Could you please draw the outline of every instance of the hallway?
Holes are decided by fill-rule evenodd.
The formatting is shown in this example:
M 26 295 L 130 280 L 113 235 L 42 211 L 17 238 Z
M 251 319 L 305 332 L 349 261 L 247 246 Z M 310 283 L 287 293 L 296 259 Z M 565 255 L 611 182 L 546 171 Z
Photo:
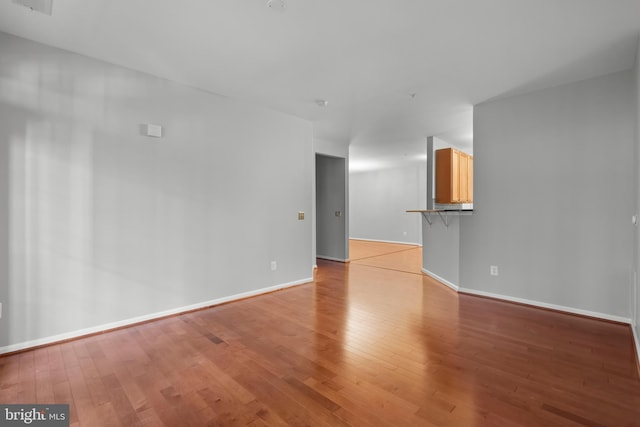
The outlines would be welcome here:
M 369 241 L 350 239 L 349 243 L 350 257 L 351 263 L 355 264 L 406 272 L 422 275 L 422 247 L 416 245 L 388 243 Z

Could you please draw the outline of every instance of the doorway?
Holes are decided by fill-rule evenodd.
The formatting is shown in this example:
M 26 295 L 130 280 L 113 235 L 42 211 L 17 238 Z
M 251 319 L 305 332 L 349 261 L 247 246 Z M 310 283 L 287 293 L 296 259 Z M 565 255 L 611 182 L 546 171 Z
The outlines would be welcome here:
M 347 197 L 348 193 L 347 178 L 348 170 L 345 158 L 316 154 L 316 257 L 336 261 L 347 262 L 349 258 L 348 233 L 348 208 Z

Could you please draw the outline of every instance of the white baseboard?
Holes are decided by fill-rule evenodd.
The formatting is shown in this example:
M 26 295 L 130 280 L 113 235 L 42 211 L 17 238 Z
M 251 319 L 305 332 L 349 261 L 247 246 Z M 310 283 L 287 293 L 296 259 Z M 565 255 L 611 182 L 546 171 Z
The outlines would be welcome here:
M 349 240 L 365 241 L 383 243 L 399 244 L 406 245 L 417 246 L 422 247 L 423 245 L 419 243 L 404 242 L 398 241 L 381 240 L 373 239 L 358 238 L 354 237 L 349 237 Z
M 423 268 L 422 272 L 443 284 L 444 285 L 452 289 L 457 292 L 459 291 L 459 286 L 441 277 L 434 273 L 430 272 L 430 271 Z
M 461 288 L 457 285 L 423 268 L 422 272 L 448 287 L 459 293 L 492 298 L 505 301 L 518 303 L 540 308 L 543 308 L 600 319 L 622 323 L 630 325 L 635 348 L 636 361 L 639 377 L 640 375 L 640 337 L 638 334 L 638 330 L 632 319 L 623 317 L 569 307 L 509 296 L 465 288 Z
M 343 259 L 337 258 L 321 255 L 316 255 L 316 258 L 325 259 L 325 260 L 341 262 L 346 263 L 350 261 L 349 259 Z
M 457 292 L 467 294 L 488 297 L 496 299 L 528 305 L 536 307 L 544 308 L 590 317 L 627 324 L 631 324 L 631 319 L 623 317 L 602 313 L 547 303 L 499 294 L 465 288 L 459 288 Z
M 308 283 L 313 282 L 313 277 L 300 280 L 268 287 L 203 302 L 136 317 L 70 332 L 0 347 L 0 354 L 9 353 L 50 344 L 57 342 L 78 338 L 84 336 L 108 331 L 144 322 L 204 308 L 238 300 Z

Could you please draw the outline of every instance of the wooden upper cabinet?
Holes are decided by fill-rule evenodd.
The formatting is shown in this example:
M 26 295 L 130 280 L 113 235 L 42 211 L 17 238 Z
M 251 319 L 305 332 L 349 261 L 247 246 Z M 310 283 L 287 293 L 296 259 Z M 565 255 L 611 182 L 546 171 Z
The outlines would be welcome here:
M 469 155 L 468 174 L 468 195 L 469 203 L 473 203 L 473 156 Z
M 435 154 L 436 196 L 436 203 L 446 204 L 465 203 L 472 203 L 473 199 L 473 157 L 456 149 L 450 148 L 444 149 L 436 150 Z
M 469 156 L 465 153 L 459 152 L 460 161 L 459 164 L 459 186 L 460 202 L 465 202 L 469 200 L 468 191 L 468 178 Z

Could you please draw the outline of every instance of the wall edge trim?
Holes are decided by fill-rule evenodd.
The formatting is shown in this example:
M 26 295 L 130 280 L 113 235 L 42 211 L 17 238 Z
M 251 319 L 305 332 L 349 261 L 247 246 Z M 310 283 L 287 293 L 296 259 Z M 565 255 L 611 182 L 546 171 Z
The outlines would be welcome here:
M 640 375 L 640 338 L 638 334 L 637 325 L 631 324 L 632 336 L 632 338 L 634 342 L 634 346 L 636 358 L 636 365 L 639 377 Z
M 311 277 L 294 281 L 258 289 L 202 302 L 135 317 L 69 332 L 0 347 L 0 355 L 28 350 L 60 342 L 67 341 L 123 328 L 184 313 L 190 312 L 215 306 L 288 288 L 308 283 L 312 283 L 315 280 Z
M 371 242 L 388 243 L 395 244 L 399 244 L 413 246 L 417 246 L 422 247 L 423 245 L 419 243 L 405 242 L 397 241 L 385 240 L 373 239 L 365 238 L 349 237 L 349 240 L 367 241 Z
M 423 274 L 424 273 L 442 284 L 452 289 L 457 292 L 459 292 L 459 286 L 451 282 L 424 268 L 422 270 Z
M 343 259 L 332 257 L 316 254 L 316 258 L 318 258 L 331 261 L 335 261 L 339 262 L 346 263 L 350 261 L 347 257 L 347 259 Z
M 518 303 L 535 307 L 549 309 L 562 312 L 615 322 L 631 325 L 631 319 L 624 317 L 586 310 L 565 306 L 547 303 L 539 301 L 509 296 L 505 295 L 465 288 L 459 288 L 459 293 L 471 295 L 487 297 L 505 301 Z

